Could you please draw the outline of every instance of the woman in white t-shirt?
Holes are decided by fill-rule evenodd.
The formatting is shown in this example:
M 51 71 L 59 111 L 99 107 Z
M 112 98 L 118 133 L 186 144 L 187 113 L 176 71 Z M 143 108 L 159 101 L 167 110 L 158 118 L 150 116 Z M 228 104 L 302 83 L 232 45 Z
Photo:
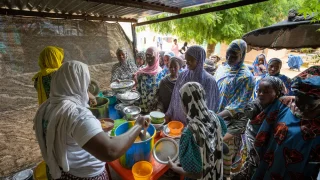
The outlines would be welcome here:
M 142 128 L 146 128 L 149 123 L 147 119 L 141 117 L 137 120 L 135 125 L 126 133 L 121 136 L 115 137 L 111 137 L 104 133 L 99 122 L 87 108 L 89 99 L 87 91 L 90 80 L 90 76 L 88 66 L 78 61 L 70 61 L 63 64 L 59 70 L 54 74 L 51 83 L 50 98 L 41 105 L 34 119 L 34 127 L 42 155 L 47 165 L 47 174 L 49 179 L 80 179 L 93 180 L 97 179 L 104 180 L 108 179 L 105 167 L 105 162 L 109 162 L 121 157 L 131 145 L 139 134 Z

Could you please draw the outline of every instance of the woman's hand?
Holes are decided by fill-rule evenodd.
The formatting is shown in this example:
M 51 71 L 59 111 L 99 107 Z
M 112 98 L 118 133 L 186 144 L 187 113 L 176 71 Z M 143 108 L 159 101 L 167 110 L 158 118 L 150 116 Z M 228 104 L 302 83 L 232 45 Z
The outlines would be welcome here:
M 96 97 L 94 96 L 88 91 L 89 101 L 89 103 L 90 107 L 98 105 L 97 104 Z
M 293 102 L 294 104 L 295 98 L 295 96 L 282 96 L 284 97 L 280 97 L 279 100 L 282 104 L 287 105 L 289 108 Z
M 148 117 L 144 116 L 139 116 L 136 121 L 135 124 L 142 126 L 144 128 L 148 128 L 151 121 Z
M 168 157 L 168 167 L 171 168 L 174 172 L 178 166 L 179 167 L 176 163 L 175 164 L 169 156 Z

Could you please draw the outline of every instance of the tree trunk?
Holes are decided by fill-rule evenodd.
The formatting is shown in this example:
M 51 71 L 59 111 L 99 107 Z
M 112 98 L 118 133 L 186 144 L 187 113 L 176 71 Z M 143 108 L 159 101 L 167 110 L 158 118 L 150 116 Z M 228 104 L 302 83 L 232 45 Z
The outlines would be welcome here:
M 210 44 L 207 44 L 207 57 L 208 59 L 213 52 L 214 54 L 216 43 L 212 44 L 208 43 Z

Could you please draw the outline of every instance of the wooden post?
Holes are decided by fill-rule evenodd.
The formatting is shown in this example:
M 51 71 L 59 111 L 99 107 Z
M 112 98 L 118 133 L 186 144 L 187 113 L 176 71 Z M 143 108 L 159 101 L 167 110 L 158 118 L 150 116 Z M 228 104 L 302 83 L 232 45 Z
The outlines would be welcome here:
M 133 50 L 134 60 L 136 64 L 136 52 L 137 44 L 136 29 L 136 24 L 131 23 L 132 34 L 133 44 Z

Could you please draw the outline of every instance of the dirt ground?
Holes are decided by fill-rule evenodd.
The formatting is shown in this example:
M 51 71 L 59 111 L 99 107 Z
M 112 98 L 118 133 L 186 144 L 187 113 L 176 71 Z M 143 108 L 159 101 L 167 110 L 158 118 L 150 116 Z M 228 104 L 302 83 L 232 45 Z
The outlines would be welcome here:
M 37 95 L 32 83 L 31 79 L 34 73 L 30 73 L 17 76 L 8 76 L 0 78 L 0 102 L 1 106 L 0 111 L 0 179 L 7 177 L 23 169 L 34 166 L 42 160 L 41 155 L 33 130 L 33 118 L 38 107 L 37 102 Z M 101 89 L 106 89 L 109 85 L 109 81 L 112 63 L 104 64 L 90 66 L 91 78 L 98 81 Z M 285 62 L 281 72 L 292 78 L 300 72 L 289 70 Z M 119 179 L 115 174 L 113 179 Z M 302 72 L 305 68 L 301 68 Z

